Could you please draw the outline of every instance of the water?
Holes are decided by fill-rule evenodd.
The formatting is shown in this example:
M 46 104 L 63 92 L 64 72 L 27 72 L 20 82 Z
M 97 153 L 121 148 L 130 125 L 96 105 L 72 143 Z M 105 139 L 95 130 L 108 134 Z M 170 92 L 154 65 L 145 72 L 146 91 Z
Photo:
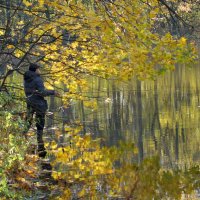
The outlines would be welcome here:
M 66 136 L 63 124 L 68 125 L 77 121 L 81 121 L 84 126 L 83 132 L 91 133 L 94 137 L 100 137 L 104 139 L 103 144 L 109 146 L 118 146 L 120 141 L 130 144 L 134 144 L 137 149 L 134 155 L 126 154 L 124 160 L 131 162 L 138 163 L 140 175 L 139 176 L 141 181 L 134 194 L 139 195 L 137 199 L 152 199 L 148 197 L 150 191 L 148 187 L 159 184 L 155 189 L 162 193 L 162 187 L 171 194 L 172 199 L 181 199 L 178 195 L 183 194 L 182 199 L 199 199 L 198 186 L 193 187 L 195 195 L 186 197 L 191 191 L 183 193 L 179 183 L 183 181 L 182 188 L 185 180 L 192 180 L 191 184 L 195 183 L 199 183 L 199 171 L 191 167 L 200 164 L 200 126 L 199 122 L 200 116 L 200 95 L 199 80 L 200 70 L 199 66 L 194 66 L 190 68 L 186 66 L 177 66 L 174 72 L 169 72 L 155 80 L 140 81 L 135 79 L 128 81 L 119 82 L 112 80 L 109 81 L 95 78 L 90 78 L 90 92 L 83 94 L 95 100 L 97 104 L 96 108 L 88 108 L 87 102 L 83 101 L 73 101 L 70 108 L 57 110 L 62 105 L 52 97 L 49 100 L 49 111 L 53 111 L 54 115 L 47 116 L 47 126 L 51 127 L 59 126 L 60 130 L 52 128 L 48 132 L 54 134 L 63 131 L 64 136 L 61 141 L 66 144 L 65 137 Z M 133 170 L 126 171 L 126 167 L 122 176 L 127 177 L 123 179 L 123 186 L 132 186 L 133 180 L 129 177 L 133 173 L 138 173 Z M 142 161 L 155 155 L 159 156 L 159 162 L 161 166 L 161 170 L 155 171 L 157 167 L 156 160 L 151 161 L 153 166 L 144 165 Z M 169 170 L 167 177 L 164 175 L 158 178 L 165 180 L 161 183 L 156 181 L 162 169 Z M 176 176 L 177 169 L 182 169 L 181 174 Z M 170 177 L 170 171 L 174 171 L 174 178 Z M 188 183 L 187 188 L 190 188 L 190 182 Z M 184 172 L 185 169 L 189 169 L 188 171 Z M 144 187 L 147 191 L 143 192 Z
M 180 167 L 188 166 L 200 162 L 200 125 L 199 121 L 200 117 L 200 84 L 199 80 L 200 74 L 200 70 L 199 66 L 194 66 L 190 68 L 186 66 L 177 66 L 174 72 L 169 72 L 155 80 L 141 81 L 133 80 L 125 82 L 106 81 L 101 79 L 92 79 L 90 92 L 86 95 L 97 97 L 97 109 L 92 111 L 82 107 L 83 105 L 78 103 L 72 106 L 73 113 L 75 113 L 74 118 L 84 121 L 85 130 L 95 134 L 95 136 L 105 138 L 107 145 L 117 144 L 119 140 L 132 142 L 136 144 L 138 148 L 138 161 L 142 160 L 146 157 L 158 154 L 160 157 L 162 165 L 168 168 L 179 166 Z

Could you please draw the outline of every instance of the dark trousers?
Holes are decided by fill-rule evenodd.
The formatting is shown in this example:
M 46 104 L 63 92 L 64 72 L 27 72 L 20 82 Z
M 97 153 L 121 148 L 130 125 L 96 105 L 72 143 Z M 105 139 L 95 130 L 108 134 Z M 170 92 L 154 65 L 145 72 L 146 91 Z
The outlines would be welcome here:
M 30 128 L 32 124 L 33 119 L 33 115 L 35 112 L 36 116 L 35 116 L 37 131 L 37 137 L 38 147 L 38 151 L 43 151 L 45 150 L 44 146 L 43 137 L 43 131 L 45 123 L 45 112 L 40 111 L 36 108 L 27 103 L 27 108 L 26 123 L 24 131 L 24 134 L 26 134 Z

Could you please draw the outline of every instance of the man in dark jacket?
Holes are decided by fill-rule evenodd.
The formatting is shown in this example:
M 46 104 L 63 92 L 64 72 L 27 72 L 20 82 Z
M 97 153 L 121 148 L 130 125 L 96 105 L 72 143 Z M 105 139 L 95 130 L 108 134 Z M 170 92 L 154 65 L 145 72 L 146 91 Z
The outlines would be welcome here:
M 45 123 L 45 112 L 46 112 L 48 108 L 47 101 L 43 98 L 46 96 L 54 95 L 58 96 L 58 93 L 53 90 L 49 90 L 45 89 L 43 80 L 40 76 L 40 73 L 39 66 L 35 64 L 30 64 L 29 69 L 29 71 L 25 72 L 24 77 L 24 87 L 26 98 L 27 106 L 26 127 L 25 125 L 24 135 L 26 136 L 27 133 L 32 123 L 33 117 L 34 112 L 35 114 L 36 123 L 37 131 L 38 153 L 40 157 L 45 157 L 47 152 L 44 146 L 43 137 L 43 131 Z

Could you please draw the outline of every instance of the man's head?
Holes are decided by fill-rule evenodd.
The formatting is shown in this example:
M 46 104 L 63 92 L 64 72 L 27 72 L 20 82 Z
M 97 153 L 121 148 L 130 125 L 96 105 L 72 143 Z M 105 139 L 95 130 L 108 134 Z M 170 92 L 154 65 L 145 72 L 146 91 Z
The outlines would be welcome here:
M 35 72 L 36 74 L 40 74 L 40 70 L 38 69 L 41 67 L 36 64 L 31 63 L 29 67 L 29 70 Z

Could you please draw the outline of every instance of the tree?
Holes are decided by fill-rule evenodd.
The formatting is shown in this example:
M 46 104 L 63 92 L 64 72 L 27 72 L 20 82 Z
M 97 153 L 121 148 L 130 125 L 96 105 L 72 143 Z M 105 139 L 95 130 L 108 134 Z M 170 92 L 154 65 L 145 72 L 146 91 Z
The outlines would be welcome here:
M 2 20 L 1 35 L 2 40 L 1 55 L 9 57 L 12 67 L 7 67 L 7 71 L 1 78 L 1 88 L 5 85 L 5 81 L 10 74 L 14 71 L 23 72 L 24 66 L 31 62 L 39 62 L 44 68 L 45 72 L 54 84 L 58 86 L 61 81 L 69 87 L 68 98 L 73 98 L 80 86 L 83 93 L 87 88 L 87 77 L 91 75 L 106 78 L 110 77 L 114 78 L 127 79 L 133 75 L 143 78 L 153 78 L 158 75 L 169 69 L 173 69 L 176 62 L 191 62 L 195 57 L 194 55 L 195 51 L 193 46 L 187 42 L 185 38 L 175 39 L 168 33 L 164 35 L 159 35 L 153 31 L 156 22 L 155 18 L 159 13 L 159 5 L 157 1 L 151 0 L 147 5 L 145 2 L 128 0 L 124 1 L 92 1 L 86 4 L 81 1 L 71 1 L 61 2 L 58 0 L 53 2 L 49 1 L 31 1 L 25 0 L 19 3 L 18 1 L 10 3 L 9 7 L 2 3 L 1 8 L 10 12 L 7 22 Z
M 2 15 L 0 22 L 0 63 L 1 69 L 0 80 L 1 106 L 1 111 L 9 111 L 2 114 L 1 121 L 7 116 L 12 117 L 10 113 L 12 109 L 19 109 L 20 102 L 13 101 L 13 97 L 16 98 L 16 91 L 21 91 L 22 83 L 16 84 L 17 78 L 11 79 L 16 72 L 22 75 L 29 63 L 39 63 L 42 67 L 44 75 L 51 86 L 59 88 L 64 85 L 67 89 L 63 96 L 63 101 L 67 104 L 69 99 L 81 99 L 82 114 L 84 119 L 84 113 L 83 100 L 91 100 L 84 93 L 88 90 L 90 83 L 89 77 L 100 77 L 105 79 L 128 80 L 134 75 L 141 79 L 154 78 L 168 70 L 173 70 L 178 62 L 191 63 L 196 57 L 194 45 L 189 42 L 183 37 L 173 37 L 168 31 L 158 35 L 155 30 L 160 14 L 160 2 L 169 10 L 168 1 L 151 0 L 147 2 L 139 0 L 95 0 L 87 1 L 75 0 L 65 1 L 57 0 L 53 1 L 47 0 L 20 0 L 8 1 L 0 0 L 0 7 Z M 141 162 L 142 169 L 138 171 L 138 165 L 123 164 L 120 159 L 126 159 L 128 149 L 122 145 L 122 150 L 118 152 L 114 147 L 110 149 L 101 149 L 99 144 L 94 142 L 89 136 L 80 137 L 79 135 L 74 135 L 73 145 L 74 149 L 69 146 L 56 149 L 55 158 L 55 169 L 58 164 L 61 169 L 71 164 L 71 171 L 60 175 L 72 178 L 72 182 L 81 181 L 81 177 L 86 184 L 80 196 L 90 187 L 94 197 L 101 176 L 107 177 L 101 182 L 106 184 L 108 179 L 109 186 L 114 195 L 130 198 L 134 195 L 140 195 L 136 190 L 140 191 L 144 186 L 149 186 L 149 182 L 153 177 L 148 174 L 148 166 L 153 168 L 153 175 L 158 174 L 159 168 L 157 160 L 147 161 L 143 164 Z M 162 186 L 157 177 L 154 184 L 145 192 L 157 197 L 153 190 L 157 185 Z M 130 174 L 123 191 L 118 188 Z M 141 134 L 139 138 L 141 144 L 140 155 L 143 159 L 143 147 Z M 138 93 L 138 101 L 140 105 L 138 113 L 141 114 L 141 94 Z M 113 173 L 113 167 L 115 162 L 120 164 L 121 168 L 116 165 L 116 174 Z M 77 167 L 82 171 L 73 171 L 73 167 Z M 71 163 L 61 163 L 67 158 Z M 54 178 L 59 179 L 59 173 L 55 173 Z M 134 185 L 128 184 L 134 179 Z M 120 96 L 117 90 L 114 95 Z M 177 197 L 174 193 L 168 196 Z M 175 177 L 167 173 L 167 177 Z M 132 143 L 127 148 L 133 148 Z M 10 131 L 4 133 L 12 135 Z M 68 188 L 64 194 L 68 195 Z M 17 162 L 24 159 L 20 157 Z M 140 126 L 142 121 L 137 121 Z M 147 175 L 147 180 L 142 174 Z M 117 109 L 112 113 L 118 113 Z M 89 184 L 91 179 L 93 185 Z M 140 81 L 137 86 L 140 88 Z M 8 98 L 4 98 L 6 93 Z M 162 179 L 167 182 L 167 178 Z
M 200 26 L 199 21 L 199 1 L 197 0 L 187 1 L 179 1 L 167 0 L 169 1 L 163 0 L 159 0 L 160 6 L 160 14 L 157 20 L 157 28 L 164 31 L 170 31 L 171 34 L 181 36 L 185 36 L 189 38 L 198 39 L 198 34 Z

